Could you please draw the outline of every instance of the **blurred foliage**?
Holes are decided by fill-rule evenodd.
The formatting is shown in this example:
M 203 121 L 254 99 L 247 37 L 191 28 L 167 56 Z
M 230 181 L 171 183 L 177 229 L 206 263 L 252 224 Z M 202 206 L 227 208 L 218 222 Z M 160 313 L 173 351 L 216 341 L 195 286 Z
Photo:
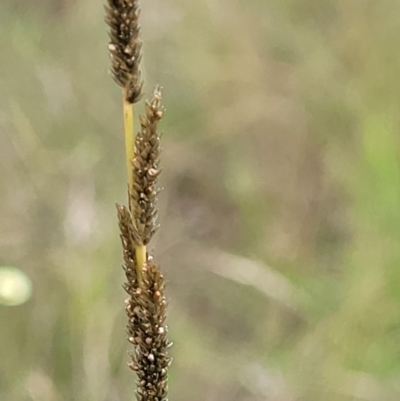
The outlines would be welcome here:
M 147 94 L 155 83 L 162 83 L 167 111 L 163 127 L 163 193 L 160 200 L 162 227 L 153 246 L 168 279 L 170 337 L 174 342 L 170 400 L 362 401 L 399 400 L 400 348 L 400 181 L 399 164 L 400 54 L 398 50 L 400 3 L 394 0 L 318 0 L 226 1 L 143 0 L 144 62 Z M 0 265 L 16 266 L 32 280 L 33 296 L 24 306 L 0 307 L 0 399 L 11 401 L 123 401 L 133 399 L 134 377 L 126 366 L 121 256 L 114 203 L 125 199 L 126 186 L 122 132 L 120 93 L 108 75 L 107 37 L 101 2 L 64 0 L 0 1 L 0 94 L 0 158 L 2 189 L 0 200 Z

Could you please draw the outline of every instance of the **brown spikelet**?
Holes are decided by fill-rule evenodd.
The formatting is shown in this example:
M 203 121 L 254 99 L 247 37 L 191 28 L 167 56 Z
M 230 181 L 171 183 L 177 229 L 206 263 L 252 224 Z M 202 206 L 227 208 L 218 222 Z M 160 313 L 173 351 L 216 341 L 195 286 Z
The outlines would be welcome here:
M 134 350 L 131 354 L 132 361 L 127 365 L 136 372 L 138 376 L 137 401 L 162 401 L 166 400 L 168 388 L 167 374 L 171 359 L 168 355 L 168 349 L 171 345 L 167 339 L 167 327 L 165 323 L 167 302 L 164 293 L 164 279 L 159 269 L 150 257 L 143 271 L 143 285 L 139 287 L 128 282 L 125 288 L 129 296 L 125 302 L 128 319 L 127 329 L 128 341 L 134 345 Z
M 124 263 L 124 268 L 127 279 L 130 285 L 137 285 L 136 263 L 136 259 L 134 247 L 133 229 L 131 217 L 129 210 L 125 206 L 117 205 L 117 211 L 119 223 L 121 243 L 122 243 Z
M 163 275 L 151 256 L 147 255 L 147 262 L 142 271 L 142 281 L 140 286 L 136 275 L 136 260 L 133 243 L 131 218 L 128 209 L 123 206 L 117 205 L 121 240 L 124 253 L 124 268 L 126 280 L 123 286 L 129 297 L 125 300 L 125 307 L 128 318 L 127 329 L 127 339 L 134 346 L 134 350 L 130 352 L 131 360 L 127 365 L 138 375 L 138 382 L 136 394 L 138 401 L 162 401 L 166 400 L 168 389 L 168 370 L 171 360 L 168 354 L 168 349 L 172 344 L 168 342 L 167 335 L 168 328 L 165 323 L 167 303 L 164 291 L 165 285 Z
M 134 180 L 132 189 L 130 193 L 130 204 L 134 228 L 134 238 L 136 243 L 147 245 L 157 228 L 156 220 L 157 216 L 157 210 L 155 206 L 159 190 L 156 185 L 158 177 L 161 171 L 159 167 L 160 145 L 160 138 L 157 130 L 157 126 L 163 114 L 163 109 L 161 105 L 161 93 L 158 87 L 154 90 L 152 100 L 146 101 L 145 110 L 145 116 L 140 116 L 141 128 L 135 139 L 135 145 L 134 158 L 132 162 L 133 174 Z
M 141 58 L 141 51 L 142 43 L 139 37 L 141 28 L 138 21 L 140 12 L 138 0 L 107 0 L 108 4 L 105 8 L 106 12 L 105 22 L 111 27 L 109 33 L 110 41 L 108 48 L 110 53 L 111 63 L 111 73 L 116 83 L 125 89 L 126 100 L 130 103 L 134 103 L 141 98 L 143 83 L 141 79 L 141 75 L 139 65 Z

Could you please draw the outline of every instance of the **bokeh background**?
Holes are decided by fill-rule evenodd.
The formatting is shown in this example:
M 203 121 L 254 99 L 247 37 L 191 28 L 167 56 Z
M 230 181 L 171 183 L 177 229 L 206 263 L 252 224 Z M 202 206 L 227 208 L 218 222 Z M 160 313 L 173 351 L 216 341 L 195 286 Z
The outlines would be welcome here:
M 163 84 L 166 113 L 163 122 L 162 185 L 165 189 L 160 198 L 161 228 L 151 246 L 168 279 L 170 339 L 174 342 L 170 386 L 170 401 L 398 401 L 400 397 L 400 126 L 400 2 L 396 0 L 142 0 L 144 52 L 143 69 L 148 94 L 156 83 Z M 0 5 L 0 225 L 1 300 L 0 311 L 0 400 L 14 401 L 125 401 L 134 399 L 134 375 L 126 368 L 128 344 L 125 340 L 121 259 L 115 204 L 126 200 L 126 178 L 121 113 L 121 92 L 108 75 L 107 29 L 103 20 L 103 0 L 1 0 Z M 17 306 L 6 305 L 21 288 L 4 278 L 20 271 L 25 279 L 26 302 Z

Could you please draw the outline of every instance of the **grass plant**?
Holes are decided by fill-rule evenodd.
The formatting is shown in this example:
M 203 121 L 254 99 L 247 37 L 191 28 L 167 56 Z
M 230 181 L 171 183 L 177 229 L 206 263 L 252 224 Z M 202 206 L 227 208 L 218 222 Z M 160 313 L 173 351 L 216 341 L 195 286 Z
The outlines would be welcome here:
M 159 174 L 160 139 L 158 131 L 158 124 L 163 114 L 160 88 L 156 87 L 150 100 L 145 102 L 145 114 L 140 117 L 140 131 L 134 136 L 134 114 L 133 105 L 141 98 L 143 85 L 140 72 L 141 48 L 139 17 L 140 11 L 137 0 L 108 0 L 106 11 L 106 21 L 110 28 L 110 42 L 108 47 L 111 58 L 111 73 L 116 83 L 122 87 L 124 130 L 128 179 L 128 206 L 117 205 L 120 235 L 122 243 L 126 281 L 124 288 L 128 295 L 125 304 L 128 321 L 127 328 L 128 340 L 134 347 L 128 366 L 138 375 L 137 399 L 141 401 L 161 401 L 167 398 L 167 373 L 171 360 L 168 353 L 167 327 L 165 323 L 167 302 L 164 292 L 164 279 L 159 267 L 147 250 L 147 246 L 156 230 L 157 209 L 156 204 L 158 192 L 157 181 Z

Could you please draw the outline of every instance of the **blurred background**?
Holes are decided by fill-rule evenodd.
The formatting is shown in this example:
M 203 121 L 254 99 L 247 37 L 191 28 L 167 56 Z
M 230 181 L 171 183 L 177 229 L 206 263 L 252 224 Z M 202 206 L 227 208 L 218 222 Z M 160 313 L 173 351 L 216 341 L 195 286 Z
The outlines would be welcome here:
M 148 95 L 157 82 L 164 86 L 163 150 L 160 207 L 161 228 L 150 246 L 168 281 L 170 339 L 174 342 L 170 384 L 170 401 L 398 401 L 400 397 L 400 126 L 400 2 L 393 0 L 193 0 L 142 0 L 142 20 L 144 47 L 143 71 Z M 82 0 L 1 0 L 0 5 L 0 194 L 0 400 L 18 401 L 125 401 L 134 399 L 135 377 L 127 368 L 122 260 L 115 205 L 126 200 L 126 179 L 121 112 L 121 91 L 109 77 L 108 40 L 102 1 Z

